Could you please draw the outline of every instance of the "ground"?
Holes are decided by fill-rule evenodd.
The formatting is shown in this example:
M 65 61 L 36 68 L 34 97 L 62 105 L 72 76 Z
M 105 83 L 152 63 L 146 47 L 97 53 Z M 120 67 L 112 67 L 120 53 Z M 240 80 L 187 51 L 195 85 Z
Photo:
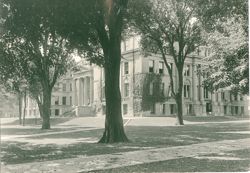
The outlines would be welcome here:
M 185 126 L 179 126 L 175 125 L 176 121 L 173 117 L 157 117 L 153 118 L 125 118 L 124 122 L 126 133 L 130 140 L 130 143 L 106 144 L 97 144 L 98 139 L 102 136 L 104 123 L 104 118 L 58 118 L 52 120 L 52 130 L 40 130 L 40 121 L 28 120 L 25 127 L 17 125 L 18 121 L 2 119 L 1 134 L 1 170 L 4 172 L 13 172 L 20 173 L 27 172 L 31 173 L 46 172 L 136 172 L 218 172 L 216 171 L 228 172 L 250 171 L 250 122 L 248 118 L 225 117 L 185 117 Z

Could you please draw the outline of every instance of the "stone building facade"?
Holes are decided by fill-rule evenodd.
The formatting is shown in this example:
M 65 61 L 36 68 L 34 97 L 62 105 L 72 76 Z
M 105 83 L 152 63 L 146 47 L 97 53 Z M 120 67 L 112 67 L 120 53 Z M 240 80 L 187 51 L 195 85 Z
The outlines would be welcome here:
M 120 70 L 120 87 L 122 99 L 122 110 L 123 116 L 174 116 L 176 113 L 176 105 L 175 100 L 171 97 L 170 86 L 170 79 L 166 68 L 163 61 L 159 55 L 154 55 L 146 56 L 139 50 L 139 37 L 132 37 L 122 43 L 121 47 L 122 53 L 122 58 Z M 51 112 L 52 116 L 101 116 L 105 114 L 104 73 L 103 69 L 94 65 L 85 65 L 83 69 L 79 72 L 73 73 L 69 73 L 56 84 L 52 97 L 52 101 Z M 244 96 L 239 94 L 234 95 L 227 91 L 217 91 L 212 93 L 202 86 L 203 76 L 197 73 L 203 64 L 202 58 L 210 52 L 206 48 L 202 48 L 198 51 L 186 58 L 184 69 L 183 104 L 183 115 L 204 116 L 210 115 L 219 116 L 227 115 L 230 116 L 245 116 L 249 115 L 248 96 Z M 168 60 L 172 68 L 175 86 L 177 86 L 177 74 L 175 64 L 169 55 Z M 27 110 L 32 109 L 38 114 L 38 109 L 28 104 Z M 32 116 L 32 111 L 28 111 L 28 115 Z

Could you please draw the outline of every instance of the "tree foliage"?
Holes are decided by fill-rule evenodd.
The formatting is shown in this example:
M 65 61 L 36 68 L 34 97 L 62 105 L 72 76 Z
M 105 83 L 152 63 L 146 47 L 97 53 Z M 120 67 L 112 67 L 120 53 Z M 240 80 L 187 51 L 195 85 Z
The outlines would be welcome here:
M 238 19 L 234 18 L 230 18 L 225 22 L 219 24 L 223 28 L 223 32 L 217 31 L 212 32 L 207 34 L 207 40 L 208 46 L 212 50 L 212 54 L 205 58 L 205 60 L 208 64 L 208 66 L 205 66 L 203 73 L 208 73 L 207 77 L 204 81 L 204 85 L 208 86 L 211 90 L 226 89 L 245 94 L 249 93 L 249 66 L 248 59 L 249 55 L 248 50 L 248 39 L 242 24 L 243 20 Z
M 65 73 L 69 65 L 70 65 L 69 50 L 67 46 L 67 40 L 64 38 L 59 36 L 55 29 L 53 21 L 55 21 L 54 12 L 52 8 L 52 1 L 26 0 L 21 1 L 15 0 L 3 0 L 1 3 L 1 7 L 6 11 L 2 17 L 1 21 L 1 25 L 4 30 L 1 40 L 4 52 L 6 56 L 3 56 L 6 62 L 2 69 L 14 68 L 17 70 L 17 74 L 7 77 L 11 79 L 19 75 L 20 74 L 31 89 L 31 91 L 40 91 L 43 98 L 35 96 L 39 106 L 40 113 L 43 119 L 43 128 L 50 128 L 49 118 L 50 114 L 51 91 L 58 78 Z M 19 66 L 14 63 L 9 63 L 11 57 Z M 35 86 L 36 90 L 32 90 Z
M 183 125 L 182 112 L 182 101 L 183 79 L 183 72 L 184 64 L 185 60 L 189 54 L 193 52 L 202 42 L 201 35 L 202 29 L 201 24 L 197 17 L 197 5 L 194 1 L 174 0 L 166 0 L 168 1 L 156 0 L 151 1 L 149 0 L 138 0 L 130 3 L 131 6 L 130 11 L 132 20 L 132 24 L 139 29 L 140 34 L 142 35 L 141 44 L 144 51 L 145 52 L 160 54 L 167 68 L 168 73 L 170 77 L 170 82 L 171 90 L 172 94 L 175 99 L 177 104 L 178 116 L 178 122 Z M 174 86 L 173 72 L 167 58 L 170 54 L 177 70 L 178 81 L 178 85 Z

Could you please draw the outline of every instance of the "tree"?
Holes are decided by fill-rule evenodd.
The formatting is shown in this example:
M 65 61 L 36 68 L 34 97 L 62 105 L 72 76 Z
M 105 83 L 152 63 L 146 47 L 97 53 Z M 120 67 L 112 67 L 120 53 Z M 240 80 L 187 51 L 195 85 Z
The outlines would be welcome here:
M 240 18 L 229 18 L 228 20 L 219 24 L 222 29 L 223 27 L 223 32 L 216 30 L 207 34 L 207 44 L 213 53 L 204 59 L 208 65 L 204 67 L 203 72 L 204 74 L 208 74 L 204 81 L 204 85 L 213 90 L 225 89 L 230 90 L 233 92 L 240 92 L 243 94 L 249 94 L 249 68 L 248 59 L 249 55 L 248 50 L 248 38 L 244 30 L 242 22 L 245 20 L 240 20 Z
M 50 117 L 51 95 L 52 89 L 58 78 L 66 72 L 67 68 L 70 64 L 69 52 L 66 45 L 67 43 L 65 38 L 60 37 L 53 26 L 53 14 L 53 10 L 50 8 L 52 1 L 26 0 L 20 1 L 16 0 L 6 0 L 1 2 L 1 6 L 7 11 L 2 21 L 4 30 L 2 39 L 5 39 L 6 47 L 8 52 L 13 52 L 14 57 L 22 60 L 18 62 L 27 62 L 26 70 L 29 75 L 28 76 L 24 75 L 30 87 L 34 81 L 33 79 L 37 79 L 41 87 L 41 97 L 36 100 L 39 107 L 40 114 L 43 120 L 42 129 L 50 129 Z
M 177 108 L 177 112 L 178 124 L 183 125 L 182 101 L 183 83 L 183 71 L 185 60 L 189 54 L 193 52 L 201 43 L 201 26 L 195 12 L 196 6 L 192 1 L 182 0 L 168 0 L 164 1 L 160 0 L 138 0 L 131 2 L 130 9 L 131 18 L 133 22 L 132 23 L 139 31 L 141 35 L 141 44 L 144 51 L 152 53 L 160 54 L 163 60 L 168 72 L 170 79 L 171 92 L 176 102 Z M 176 87 L 174 83 L 173 73 L 167 57 L 167 56 L 171 56 L 174 62 L 175 66 L 177 70 L 178 81 Z
M 199 2 L 199 4 L 202 8 L 198 12 L 204 26 L 207 32 L 204 36 L 206 41 L 207 46 L 212 50 L 212 54 L 204 59 L 208 65 L 203 70 L 203 74 L 208 74 L 207 78 L 205 78 L 204 83 L 211 90 L 227 89 L 236 92 L 240 92 L 244 94 L 249 93 L 249 68 L 248 59 L 249 55 L 248 42 L 248 0 L 240 0 L 236 1 L 232 0 L 224 0 L 218 1 L 214 0 L 210 0 L 209 3 L 202 1 Z
M 105 86 L 106 108 L 106 112 L 105 129 L 102 137 L 99 142 L 103 143 L 120 142 L 124 142 L 128 141 L 124 131 L 123 122 L 121 111 L 121 97 L 119 85 L 119 78 L 121 54 L 120 46 L 121 42 L 121 35 L 123 27 L 123 20 L 127 5 L 127 0 L 84 0 L 86 1 L 77 0 L 73 1 L 66 0 L 62 1 L 58 1 L 54 4 L 57 11 L 57 19 L 58 31 L 65 37 L 67 37 L 72 47 L 77 48 L 78 52 L 93 63 L 95 63 L 104 67 L 105 75 Z
M 6 92 L 13 93 L 18 96 L 19 110 L 19 123 L 21 126 L 22 122 L 22 103 L 24 91 L 22 87 L 26 84 L 24 76 L 26 74 L 27 64 L 24 58 L 22 61 L 20 58 L 15 56 L 13 50 L 12 52 L 7 50 L 5 46 L 9 45 L 4 42 L 3 36 L 0 40 L 0 79 L 2 86 L 5 90 Z

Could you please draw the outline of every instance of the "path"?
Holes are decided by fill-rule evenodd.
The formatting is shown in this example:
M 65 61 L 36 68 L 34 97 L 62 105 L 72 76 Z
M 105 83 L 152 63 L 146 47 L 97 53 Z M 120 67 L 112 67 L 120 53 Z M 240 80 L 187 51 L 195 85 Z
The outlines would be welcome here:
M 89 171 L 116 168 L 135 165 L 140 164 L 156 162 L 169 160 L 181 158 L 186 157 L 193 157 L 198 158 L 208 154 L 217 153 L 221 153 L 230 151 L 246 149 L 250 149 L 250 137 L 245 139 L 233 140 L 227 140 L 212 142 L 173 147 L 153 149 L 137 151 L 119 153 L 102 155 L 86 156 L 75 158 L 49 161 L 29 163 L 12 165 L 2 165 L 2 172 L 7 173 L 41 173 L 39 172 L 48 173 L 63 173 L 61 172 L 73 173 Z

